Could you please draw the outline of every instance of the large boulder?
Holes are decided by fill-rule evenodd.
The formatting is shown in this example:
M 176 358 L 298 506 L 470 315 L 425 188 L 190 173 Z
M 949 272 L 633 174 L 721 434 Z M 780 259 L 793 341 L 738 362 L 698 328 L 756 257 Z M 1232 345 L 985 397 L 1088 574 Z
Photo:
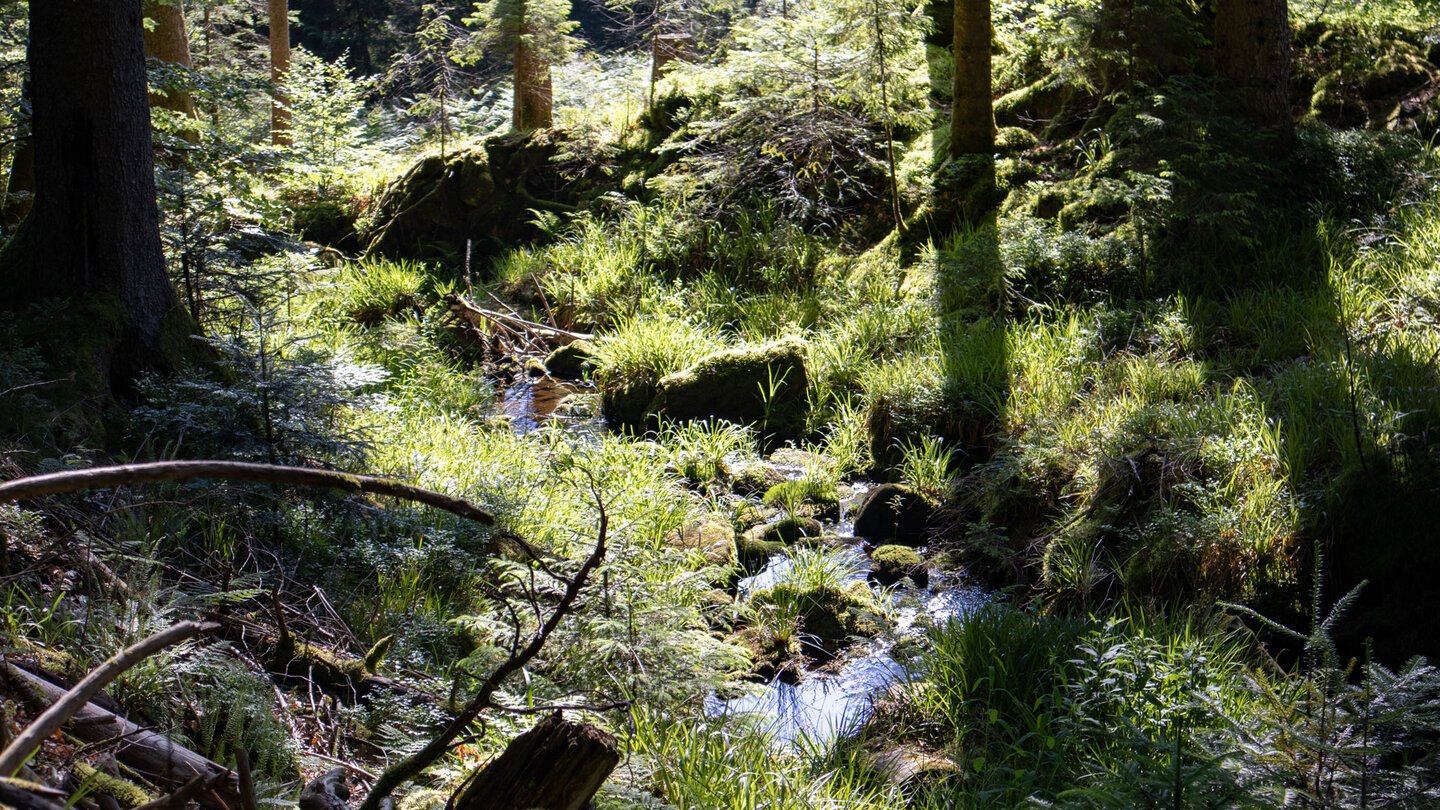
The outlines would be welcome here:
M 808 345 L 801 338 L 791 336 L 763 345 L 726 350 L 709 355 L 688 369 L 662 378 L 649 411 L 674 421 L 721 419 L 734 423 L 759 425 L 765 433 L 775 437 L 796 436 L 803 432 L 807 392 L 809 383 L 805 359 Z
M 929 526 L 935 511 L 934 507 L 919 494 L 907 487 L 897 484 L 883 484 L 871 490 L 858 509 L 854 527 L 854 534 L 876 543 L 912 546 L 926 545 Z
M 508 246 L 544 235 L 534 223 L 536 210 L 558 212 L 571 210 L 575 197 L 553 162 L 563 135 L 556 131 L 539 130 L 492 137 L 479 146 L 456 152 L 444 158 L 432 155 L 420 160 L 386 189 L 379 204 L 374 227 L 363 236 L 369 254 L 393 257 L 452 258 L 465 256 L 467 239 L 471 242 L 472 258 L 490 256 Z

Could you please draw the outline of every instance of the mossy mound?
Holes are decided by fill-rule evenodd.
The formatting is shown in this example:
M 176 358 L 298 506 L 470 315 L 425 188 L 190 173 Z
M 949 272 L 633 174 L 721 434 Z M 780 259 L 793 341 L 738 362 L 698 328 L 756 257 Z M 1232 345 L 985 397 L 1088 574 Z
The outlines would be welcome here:
M 891 544 L 878 547 L 872 551 L 870 556 L 872 564 L 870 578 L 884 585 L 890 585 L 908 577 L 918 586 L 923 587 L 928 583 L 928 571 L 921 556 L 911 547 Z
M 346 251 L 358 250 L 359 245 L 356 229 L 356 216 L 334 200 L 320 200 L 299 205 L 294 211 L 293 225 L 296 232 L 305 240 Z
M 550 375 L 557 378 L 570 380 L 581 379 L 595 367 L 595 346 L 586 340 L 577 340 L 569 344 L 558 348 L 545 358 L 544 365 Z
M 761 493 L 767 493 L 774 487 L 785 482 L 785 478 L 783 474 L 772 466 L 762 463 L 755 463 L 734 470 L 730 489 L 736 493 L 742 495 L 751 495 Z
M 774 539 L 765 539 L 762 528 L 759 532 L 753 529 L 746 532 L 735 539 L 737 557 L 742 566 L 750 570 L 754 570 L 765 565 L 776 554 L 783 552 L 788 545 L 782 540 Z
M 768 434 L 778 437 L 798 436 L 803 430 L 809 380 L 806 365 L 807 344 L 800 338 L 791 336 L 763 345 L 725 350 L 707 356 L 688 369 L 662 378 L 649 411 L 678 422 L 704 419 L 719 419 L 738 424 L 758 425 Z
M 843 589 L 828 586 L 805 588 L 790 582 L 780 582 L 751 596 L 751 605 L 762 609 L 772 607 L 782 612 L 792 612 L 799 616 L 803 632 L 828 645 L 843 641 L 851 636 L 870 630 L 868 623 L 861 620 L 861 614 L 871 607 L 871 599 L 867 588 L 862 582 Z
M 823 524 L 812 518 L 796 517 L 782 520 L 764 527 L 762 540 L 766 542 L 778 542 L 784 544 L 791 544 L 806 538 L 818 538 L 824 535 Z
M 1339 127 L 1418 131 L 1425 138 L 1435 133 L 1427 131 L 1440 108 L 1436 92 L 1440 79 L 1440 49 L 1421 32 L 1387 24 L 1374 25 L 1356 21 L 1316 21 L 1303 26 L 1295 33 L 1291 96 L 1302 102 L 1309 99 L 1305 119 Z
M 935 512 L 934 507 L 919 494 L 907 487 L 897 484 L 884 484 L 870 491 L 860 506 L 855 521 L 855 534 L 875 542 L 908 546 L 920 546 L 927 542 L 929 526 Z
M 543 237 L 543 233 L 534 223 L 536 210 L 559 213 L 573 210 L 573 205 L 586 191 L 565 180 L 553 160 L 566 136 L 560 131 L 540 130 L 492 137 L 477 147 L 458 151 L 443 158 L 433 155 L 421 159 L 387 188 L 379 201 L 375 227 L 362 236 L 368 253 L 390 257 L 453 258 L 465 255 L 468 241 L 474 258 L 492 256 L 505 247 Z

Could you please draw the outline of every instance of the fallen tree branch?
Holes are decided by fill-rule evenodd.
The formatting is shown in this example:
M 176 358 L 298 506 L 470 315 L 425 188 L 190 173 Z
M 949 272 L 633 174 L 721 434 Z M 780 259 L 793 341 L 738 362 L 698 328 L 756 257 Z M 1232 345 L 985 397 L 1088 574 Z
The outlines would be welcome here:
M 41 793 L 52 793 L 40 785 L 16 779 L 0 778 L 0 803 L 21 810 L 67 810 L 64 804 Z
M 315 487 L 385 496 L 421 503 L 487 525 L 494 525 L 494 516 L 462 499 L 380 477 L 290 466 L 228 461 L 168 461 L 108 466 L 66 471 L 27 477 L 0 483 L 0 503 L 42 496 L 90 489 L 159 482 L 181 482 L 201 479 L 230 480 Z
M 462 295 L 452 294 L 446 297 L 446 302 L 451 312 L 477 328 L 482 328 L 486 322 L 498 324 L 512 331 L 516 331 L 564 345 L 580 340 L 592 341 L 596 338 L 592 334 L 575 332 L 545 325 L 517 316 L 479 307 L 472 301 Z
M 215 789 L 225 779 L 226 773 L 207 775 L 197 775 L 172 793 L 133 808 L 133 810 L 179 810 L 184 807 L 192 800 L 198 800 L 201 794 Z
M 197 799 L 208 807 L 226 810 L 237 810 L 240 806 L 238 780 L 235 773 L 155 732 L 147 730 L 91 702 L 80 710 L 70 725 L 72 733 L 85 742 L 118 741 L 115 756 L 117 760 L 156 784 L 181 786 L 198 776 L 209 782 Z M 65 694 L 65 690 L 34 674 L 9 664 L 0 665 L 0 674 L 28 705 L 56 700 Z
M 539 652 L 573 606 L 589 576 L 603 560 L 607 549 L 608 514 L 591 478 L 591 490 L 595 497 L 599 513 L 596 544 L 566 588 L 557 605 L 525 647 L 515 652 L 490 673 L 473 699 L 446 727 L 443 731 L 419 751 L 386 768 L 358 810 L 382 810 L 382 803 L 394 790 L 412 779 L 445 754 L 452 742 L 463 733 L 484 710 L 492 706 L 493 697 L 507 678 L 528 664 Z
M 187 639 L 203 631 L 218 629 L 218 625 L 186 621 L 178 623 L 123 650 L 108 659 L 67 692 L 48 709 L 33 721 L 0 754 L 0 775 L 11 776 L 18 771 L 45 739 L 57 730 L 118 676 L 154 653 Z

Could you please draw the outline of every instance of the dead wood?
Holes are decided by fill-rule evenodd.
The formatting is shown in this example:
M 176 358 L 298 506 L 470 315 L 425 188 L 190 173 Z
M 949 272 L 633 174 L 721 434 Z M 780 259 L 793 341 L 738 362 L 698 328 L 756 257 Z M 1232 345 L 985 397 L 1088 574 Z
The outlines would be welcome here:
M 556 711 L 513 741 L 499 756 L 483 767 L 453 803 L 456 810 L 579 810 L 587 804 L 621 759 L 613 737 L 590 725 L 563 720 L 562 712 Z
M 0 754 L 0 775 L 11 776 L 24 764 L 45 739 L 90 702 L 93 697 L 118 676 L 154 653 L 187 639 L 203 631 L 217 629 L 218 625 L 205 625 L 189 621 L 178 623 L 123 650 L 108 659 L 57 700 L 14 739 Z
M 64 796 L 56 791 L 36 783 L 18 779 L 0 778 L 0 804 L 20 810 L 67 810 L 62 803 Z
M 298 801 L 300 810 L 348 810 L 349 789 L 346 783 L 346 768 L 337 767 L 308 783 L 302 791 Z
M 207 786 L 197 800 L 203 805 L 220 810 L 235 810 L 240 807 L 238 778 L 234 772 L 159 734 L 145 729 L 91 702 L 75 714 L 70 724 L 71 734 L 87 743 L 116 742 L 116 760 L 152 782 L 163 785 L 184 785 L 198 776 Z M 22 690 L 27 703 L 58 700 L 66 691 L 33 674 L 12 665 L 5 665 L 3 671 L 13 688 Z
M 513 334 L 518 334 L 546 345 L 567 345 L 578 340 L 594 341 L 594 336 L 588 333 L 574 332 L 534 322 L 515 315 L 478 307 L 474 302 L 459 294 L 451 294 L 445 299 L 451 313 L 477 329 L 484 330 L 493 324 Z
M 88 489 L 161 482 L 179 482 L 203 479 L 243 481 L 324 488 L 392 497 L 421 503 L 487 525 L 493 525 L 494 519 L 491 514 L 462 499 L 384 478 L 325 470 L 243 462 L 217 461 L 170 461 L 100 467 L 33 476 L 0 483 L 0 503 Z

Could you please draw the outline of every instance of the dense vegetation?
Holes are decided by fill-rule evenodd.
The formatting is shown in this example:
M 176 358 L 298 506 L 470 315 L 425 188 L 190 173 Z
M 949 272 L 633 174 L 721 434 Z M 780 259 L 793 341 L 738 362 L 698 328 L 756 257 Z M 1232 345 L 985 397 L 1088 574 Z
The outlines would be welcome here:
M 123 330 L 111 305 L 88 295 L 7 296 L 0 314 L 0 480 L 126 462 L 215 459 L 377 475 L 463 499 L 494 516 L 494 526 L 407 501 L 273 483 L 182 481 L 0 503 L 0 614 L 7 660 L 73 682 L 115 651 L 181 619 L 212 619 L 221 628 L 143 661 L 108 689 L 109 707 L 223 764 L 251 763 L 262 799 L 293 803 L 306 779 L 340 762 L 358 770 L 363 797 L 385 768 L 423 749 L 575 589 L 573 610 L 440 758 L 395 793 L 403 810 L 435 809 L 553 705 L 614 735 L 625 758 L 593 800 L 599 808 L 1430 807 L 1440 798 L 1440 638 L 1435 629 L 1440 463 L 1440 26 L 1426 1 L 1290 2 L 1290 130 L 1259 122 L 1225 80 L 1212 5 L 1181 0 L 995 0 L 992 11 L 993 154 L 951 148 L 951 5 L 881 0 L 586 2 L 499 0 L 459 9 L 399 0 L 292 1 L 296 50 L 278 89 L 262 61 L 270 29 L 258 4 L 209 0 L 183 5 L 193 64 L 149 59 L 150 90 L 193 97 L 193 114 L 153 106 L 157 198 L 166 268 L 194 339 L 124 380 L 102 358 Z M 715 708 L 766 683 L 815 680 L 879 649 L 904 673 L 867 697 L 867 720 L 848 734 L 780 741 L 762 717 Z M 26 233 L 27 4 L 0 5 L 6 235 Z M 56 736 L 31 763 L 32 776 L 99 806 L 140 804 L 109 772 L 156 796 L 174 788 L 106 763 L 105 747 Z M 6 669 L 4 740 L 38 713 Z M 940 612 L 927 600 L 979 585 L 984 605 Z M 288 137 L 272 138 L 272 94 L 291 111 Z M 652 81 L 652 54 L 676 56 Z

